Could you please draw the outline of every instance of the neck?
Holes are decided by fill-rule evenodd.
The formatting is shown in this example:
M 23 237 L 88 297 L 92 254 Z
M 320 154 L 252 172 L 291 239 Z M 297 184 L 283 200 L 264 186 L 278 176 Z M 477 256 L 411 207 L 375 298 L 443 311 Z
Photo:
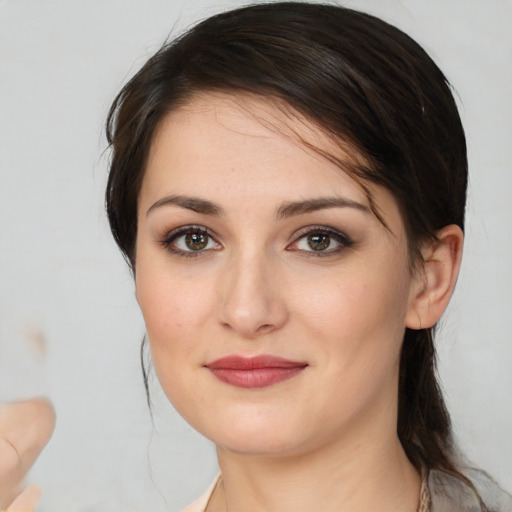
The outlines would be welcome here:
M 349 510 L 353 512 L 371 511 L 376 512 L 413 512 L 417 510 L 421 482 L 419 475 L 406 456 L 394 430 L 389 436 L 379 434 L 363 444 L 359 435 L 352 442 L 340 441 L 297 455 L 266 457 L 233 453 L 221 447 L 216 448 L 223 478 L 208 508 L 208 512 L 256 511 L 307 512 L 314 510 Z

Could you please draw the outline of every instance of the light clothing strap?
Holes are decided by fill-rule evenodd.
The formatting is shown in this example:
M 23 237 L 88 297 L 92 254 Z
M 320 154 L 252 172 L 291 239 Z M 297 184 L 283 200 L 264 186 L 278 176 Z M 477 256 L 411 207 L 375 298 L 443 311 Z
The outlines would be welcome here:
M 192 503 L 184 509 L 183 508 L 182 512 L 204 512 L 213 493 L 220 480 L 221 474 L 219 473 L 214 480 L 202 495 L 198 498 Z

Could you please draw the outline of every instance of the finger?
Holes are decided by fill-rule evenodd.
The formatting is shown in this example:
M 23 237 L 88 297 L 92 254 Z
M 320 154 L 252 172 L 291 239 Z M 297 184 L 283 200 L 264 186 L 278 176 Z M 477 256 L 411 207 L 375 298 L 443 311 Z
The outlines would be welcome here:
M 55 413 L 51 404 L 43 399 L 38 398 L 20 402 L 16 402 L 0 408 L 0 439 L 3 439 L 12 446 L 13 450 L 18 454 L 21 464 L 28 467 L 32 465 L 39 453 L 49 440 L 54 429 L 55 423 Z
M 5 512 L 35 512 L 36 507 L 41 497 L 42 493 L 41 488 L 35 485 L 31 485 L 24 490 L 14 501 L 7 509 Z
M 0 436 L 0 509 L 13 501 L 16 496 L 22 491 L 20 485 L 24 475 L 20 455 L 13 445 L 5 439 Z
M 0 406 L 0 508 L 7 505 L 18 495 L 20 484 L 24 476 L 50 438 L 55 424 L 55 414 L 52 406 L 46 400 L 40 399 L 31 400 Z

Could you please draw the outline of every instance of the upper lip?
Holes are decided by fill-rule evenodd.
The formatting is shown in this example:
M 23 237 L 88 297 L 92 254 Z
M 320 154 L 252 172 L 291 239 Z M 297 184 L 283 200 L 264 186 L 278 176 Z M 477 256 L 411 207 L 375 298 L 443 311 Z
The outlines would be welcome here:
M 271 355 L 260 355 L 252 357 L 248 357 L 237 355 L 229 355 L 208 363 L 204 366 L 211 369 L 253 370 L 267 368 L 288 368 L 303 367 L 307 366 L 307 363 L 300 361 L 295 361 Z

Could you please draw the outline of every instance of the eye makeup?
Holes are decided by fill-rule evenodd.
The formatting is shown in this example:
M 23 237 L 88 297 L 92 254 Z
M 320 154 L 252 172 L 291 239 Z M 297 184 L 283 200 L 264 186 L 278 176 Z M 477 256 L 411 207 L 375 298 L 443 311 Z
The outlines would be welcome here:
M 326 257 L 335 255 L 340 253 L 354 244 L 353 240 L 343 232 L 337 229 L 328 226 L 320 225 L 313 225 L 302 228 L 294 234 L 295 240 L 287 246 L 287 250 L 292 251 L 300 251 L 306 253 L 308 257 Z
M 223 247 L 216 241 L 212 232 L 204 226 L 198 225 L 190 225 L 179 227 L 166 234 L 164 238 L 159 242 L 169 253 L 185 257 L 196 257 L 208 251 L 215 250 L 219 250 Z

